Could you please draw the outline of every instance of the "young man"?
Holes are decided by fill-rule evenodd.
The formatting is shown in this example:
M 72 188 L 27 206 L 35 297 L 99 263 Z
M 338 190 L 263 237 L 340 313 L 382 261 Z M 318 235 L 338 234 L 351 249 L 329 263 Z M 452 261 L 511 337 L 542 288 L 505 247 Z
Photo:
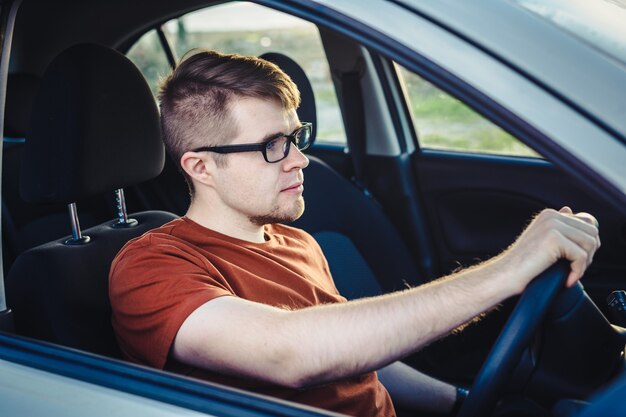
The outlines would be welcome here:
M 574 214 L 568 209 L 542 211 L 508 250 L 488 262 L 419 287 L 374 298 L 348 302 L 336 292 L 325 258 L 313 238 L 304 232 L 281 224 L 297 219 L 304 212 L 303 173 L 309 160 L 299 151 L 307 146 L 311 127 L 298 119 L 299 92 L 289 78 L 272 64 L 256 58 L 198 52 L 184 61 L 164 83 L 160 96 L 164 140 L 171 155 L 179 162 L 191 190 L 192 202 L 186 215 L 127 244 L 114 261 L 110 276 L 110 296 L 113 309 L 113 324 L 125 358 L 145 364 L 355 416 L 392 416 L 395 412 L 389 395 L 404 407 L 448 413 L 458 397 L 455 387 L 433 379 L 395 362 L 524 289 L 527 283 L 561 257 L 572 261 L 567 284 L 572 285 L 581 277 L 600 244 L 595 219 L 586 213 Z

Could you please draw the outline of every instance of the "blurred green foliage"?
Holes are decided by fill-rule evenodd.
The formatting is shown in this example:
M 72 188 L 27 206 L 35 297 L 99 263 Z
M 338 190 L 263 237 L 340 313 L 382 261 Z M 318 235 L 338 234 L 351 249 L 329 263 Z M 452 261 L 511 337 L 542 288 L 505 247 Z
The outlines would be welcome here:
M 417 129 L 420 146 L 425 148 L 522 156 L 539 157 L 537 153 L 503 130 L 455 98 L 447 94 L 430 83 L 401 67 L 397 66 L 408 95 L 413 118 Z

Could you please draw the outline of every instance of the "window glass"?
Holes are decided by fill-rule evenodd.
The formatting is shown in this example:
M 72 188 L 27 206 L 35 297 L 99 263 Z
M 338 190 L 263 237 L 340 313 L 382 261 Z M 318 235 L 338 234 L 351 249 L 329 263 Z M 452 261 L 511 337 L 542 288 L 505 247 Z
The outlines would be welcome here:
M 192 48 L 202 48 L 214 50 L 224 53 L 236 53 L 244 55 L 260 55 L 267 52 L 280 52 L 294 59 L 304 70 L 312 84 L 315 96 L 318 121 L 317 142 L 345 144 L 346 138 L 336 95 L 330 72 L 317 27 L 311 23 L 277 11 L 248 2 L 237 2 L 215 6 L 191 13 L 166 23 L 163 28 L 169 43 L 173 47 L 176 57 L 180 58 Z M 158 79 L 167 74 L 169 68 L 164 69 L 158 64 L 165 61 L 164 53 L 153 46 L 153 42 L 158 42 L 157 37 L 147 35 L 138 42 L 129 55 L 149 79 L 151 85 L 158 85 Z M 142 60 L 130 55 L 136 55 L 140 44 L 147 44 L 140 49 L 147 60 Z M 154 53 L 154 57 L 148 57 L 148 53 Z
M 154 95 L 158 93 L 159 80 L 169 72 L 171 68 L 160 40 L 155 30 L 148 32 L 143 36 L 131 48 L 127 54 L 128 58 L 138 67 L 147 80 Z
M 422 78 L 396 64 L 400 79 L 408 96 L 409 105 L 417 132 L 419 141 L 422 148 L 523 156 L 540 157 L 537 153 L 506 132 L 477 113 L 460 101 L 444 92 Z

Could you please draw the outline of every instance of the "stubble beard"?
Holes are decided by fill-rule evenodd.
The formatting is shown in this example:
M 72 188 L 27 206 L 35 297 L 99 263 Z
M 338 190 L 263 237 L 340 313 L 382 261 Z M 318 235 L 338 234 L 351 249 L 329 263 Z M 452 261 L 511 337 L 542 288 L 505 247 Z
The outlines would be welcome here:
M 271 212 L 264 215 L 254 216 L 250 216 L 249 219 L 252 224 L 259 226 L 263 226 L 268 224 L 281 223 L 290 223 L 301 217 L 304 212 L 305 206 L 303 197 L 298 198 L 298 199 L 293 207 L 286 211 L 281 211 L 279 207 L 275 207 Z

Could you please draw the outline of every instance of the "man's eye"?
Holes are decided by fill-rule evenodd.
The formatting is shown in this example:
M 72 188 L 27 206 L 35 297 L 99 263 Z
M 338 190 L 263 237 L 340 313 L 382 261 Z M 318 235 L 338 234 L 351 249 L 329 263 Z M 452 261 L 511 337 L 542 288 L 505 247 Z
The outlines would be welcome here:
M 282 143 L 285 141 L 285 137 L 278 137 L 267 142 L 266 145 L 266 150 L 269 151 L 276 150 L 276 149 L 281 147 Z
M 274 149 L 276 146 L 280 138 L 276 138 L 276 139 L 271 140 L 266 144 L 266 148 L 268 151 Z

